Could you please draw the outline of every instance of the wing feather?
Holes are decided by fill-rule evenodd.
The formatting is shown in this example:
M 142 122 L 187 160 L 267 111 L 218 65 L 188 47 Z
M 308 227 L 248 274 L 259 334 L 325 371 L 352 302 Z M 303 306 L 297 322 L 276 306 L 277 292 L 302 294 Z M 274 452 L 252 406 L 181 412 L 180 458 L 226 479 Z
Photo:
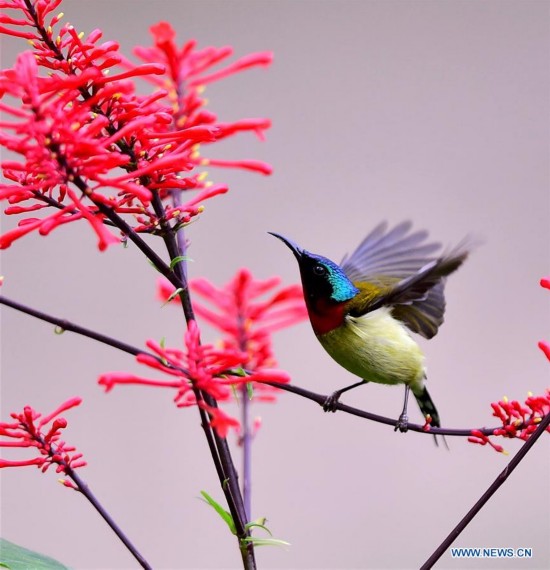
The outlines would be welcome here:
M 442 323 L 445 307 L 444 291 L 445 277 L 459 267 L 467 256 L 466 243 L 462 244 L 449 253 L 440 257 L 433 256 L 442 246 L 436 242 L 426 242 L 429 234 L 425 231 L 416 231 L 411 233 L 412 225 L 410 221 L 404 221 L 388 231 L 388 226 L 386 222 L 381 223 L 366 237 L 352 254 L 343 258 L 342 269 L 352 282 L 369 283 L 383 286 L 384 292 L 381 296 L 371 297 L 363 307 L 354 307 L 354 312 L 363 314 L 384 305 L 392 307 L 392 315 L 400 320 L 411 330 L 427 338 L 433 337 Z
M 440 249 L 441 245 L 435 242 L 429 243 L 423 243 L 429 235 L 426 231 L 417 231 L 409 234 L 413 224 L 406 220 L 387 232 L 387 222 L 380 223 L 361 243 L 351 255 L 344 258 L 341 264 L 343 270 L 351 281 L 377 282 L 384 277 L 403 278 L 417 271 L 434 259 L 432 254 Z

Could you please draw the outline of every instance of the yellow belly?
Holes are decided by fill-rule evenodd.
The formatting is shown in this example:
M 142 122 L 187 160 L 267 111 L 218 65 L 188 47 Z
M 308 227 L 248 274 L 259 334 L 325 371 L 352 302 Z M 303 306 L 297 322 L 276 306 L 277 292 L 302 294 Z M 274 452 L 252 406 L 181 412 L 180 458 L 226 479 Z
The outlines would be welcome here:
M 424 357 L 418 345 L 412 338 L 403 324 L 392 317 L 387 308 L 382 308 L 357 318 L 347 316 L 343 325 L 318 337 L 322 345 L 335 361 L 352 373 L 367 381 L 388 384 L 397 384 L 422 385 L 425 374 Z

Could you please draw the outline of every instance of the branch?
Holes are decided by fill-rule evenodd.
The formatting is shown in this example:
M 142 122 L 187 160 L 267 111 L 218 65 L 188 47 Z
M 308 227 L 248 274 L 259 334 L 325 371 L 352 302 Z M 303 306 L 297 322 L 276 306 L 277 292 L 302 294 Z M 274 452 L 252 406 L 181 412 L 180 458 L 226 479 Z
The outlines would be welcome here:
M 547 414 L 542 420 L 537 428 L 487 490 L 458 524 L 422 566 L 420 570 L 429 570 L 433 566 L 483 507 L 506 480 L 531 449 L 537 440 L 550 425 L 550 414 Z
M 237 473 L 226 438 L 221 437 L 211 428 L 206 411 L 199 406 L 201 421 L 216 468 L 222 489 L 225 495 L 231 515 L 234 521 L 244 567 L 251 570 L 256 568 L 253 543 L 242 541 L 251 535 L 246 526 L 248 521 L 247 514 L 240 488 Z M 164 230 L 162 235 L 169 257 L 173 260 L 184 256 L 186 250 L 180 250 L 177 237 L 174 231 L 165 220 L 165 209 L 157 192 L 153 192 L 153 199 L 152 204 Z M 183 285 L 179 296 L 185 318 L 187 323 L 195 319 L 194 311 L 192 305 L 184 266 L 177 262 L 171 272 Z M 212 407 L 218 407 L 217 400 L 205 391 L 197 388 L 193 382 L 193 389 L 198 403 L 202 400 Z
M 28 307 L 17 302 L 0 295 L 0 305 L 4 305 L 44 321 L 55 325 L 63 329 L 97 341 L 132 355 L 144 354 L 154 358 L 161 362 L 158 356 L 108 336 L 73 323 L 65 319 L 53 316 Z M 471 436 L 473 430 L 477 430 L 485 435 L 489 436 L 494 434 L 495 429 L 499 429 L 503 426 L 488 428 L 468 428 L 456 429 L 431 427 L 427 431 L 424 425 L 409 423 L 408 429 L 415 432 L 431 434 L 467 437 Z M 335 406 L 337 410 L 359 417 L 394 427 L 396 426 L 397 420 L 372 413 L 338 402 Z M 322 406 L 327 399 L 327 395 L 315 393 L 295 385 L 264 381 L 263 383 L 300 396 L 313 401 Z M 186 374 L 187 370 L 179 369 L 182 373 Z
M 73 323 L 63 318 L 56 317 L 26 306 L 0 295 L 0 305 L 4 305 L 48 323 L 55 325 L 64 331 L 69 331 L 81 335 L 135 356 L 141 354 L 145 354 L 156 359 L 160 362 L 163 362 L 157 356 L 144 350 L 137 348 L 118 340 Z
M 408 423 L 408 430 L 411 431 L 434 435 L 443 435 L 468 437 L 472 435 L 472 431 L 476 430 L 488 436 L 494 435 L 495 429 L 499 429 L 503 426 L 492 428 L 469 428 L 457 429 L 430 427 L 426 429 L 425 425 Z M 398 420 L 382 416 L 372 413 L 337 402 L 335 408 L 340 411 L 359 417 L 394 427 L 396 427 Z M 328 396 L 315 393 L 294 385 L 267 381 L 259 381 L 265 384 L 293 393 L 315 402 L 322 406 L 325 402 Z
M 116 523 L 91 491 L 87 484 L 79 477 L 74 470 L 69 467 L 66 467 L 65 472 L 74 482 L 77 490 L 83 494 L 127 548 L 138 562 L 143 569 L 148 570 L 152 570 L 152 567 L 139 552 L 122 530 Z

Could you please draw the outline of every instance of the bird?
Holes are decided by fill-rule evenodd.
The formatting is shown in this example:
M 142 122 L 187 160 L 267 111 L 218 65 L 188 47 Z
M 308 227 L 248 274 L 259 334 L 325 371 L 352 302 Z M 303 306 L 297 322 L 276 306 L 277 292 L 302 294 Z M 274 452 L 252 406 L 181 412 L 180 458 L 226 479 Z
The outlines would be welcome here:
M 435 255 L 442 247 L 440 243 L 429 241 L 427 230 L 412 230 L 412 222 L 405 221 L 389 229 L 387 221 L 380 223 L 367 235 L 351 255 L 345 256 L 339 265 L 326 257 L 309 252 L 281 234 L 268 232 L 288 246 L 298 261 L 306 306 L 314 333 L 325 350 L 336 362 L 361 380 L 347 387 L 337 390 L 324 401 L 324 411 L 336 411 L 336 405 L 343 393 L 365 383 L 372 382 L 389 385 L 405 385 L 405 396 L 402 411 L 395 424 L 395 429 L 404 432 L 408 429 L 408 399 L 410 390 L 429 426 L 441 427 L 440 417 L 426 386 L 426 371 L 424 354 L 411 333 L 416 333 L 428 340 L 435 336 L 444 319 L 445 304 L 444 289 L 446 277 L 458 269 L 466 259 L 471 249 L 469 241 L 465 239 L 451 250 Z

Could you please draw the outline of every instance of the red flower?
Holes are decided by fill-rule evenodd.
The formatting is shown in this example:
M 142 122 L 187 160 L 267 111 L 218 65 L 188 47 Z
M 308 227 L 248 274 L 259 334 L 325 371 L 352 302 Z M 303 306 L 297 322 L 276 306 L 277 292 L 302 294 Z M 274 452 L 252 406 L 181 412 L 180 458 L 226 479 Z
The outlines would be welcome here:
M 216 311 L 194 300 L 194 308 L 197 315 L 218 329 L 223 333 L 223 345 L 225 349 L 238 350 L 247 354 L 243 365 L 249 370 L 257 370 L 276 365 L 271 342 L 271 334 L 275 331 L 292 325 L 306 318 L 307 314 L 300 285 L 295 285 L 279 288 L 281 278 L 275 277 L 263 281 L 255 280 L 249 270 L 241 268 L 230 282 L 220 289 L 205 279 L 190 280 L 190 289 L 215 307 Z M 166 302 L 174 292 L 174 288 L 166 279 L 159 279 L 158 284 L 158 297 Z M 257 384 L 260 399 L 271 401 L 275 395 L 275 390 L 269 386 Z
M 502 423 L 502 427 L 494 430 L 492 435 L 527 440 L 536 429 L 541 420 L 550 412 L 550 389 L 547 389 L 546 394 L 541 396 L 534 396 L 530 394 L 523 405 L 516 400 L 510 401 L 506 398 L 498 402 L 490 404 L 493 410 L 493 416 L 497 417 Z M 475 429 L 468 441 L 484 445 L 488 443 L 497 451 L 503 452 L 503 448 L 491 442 L 489 438 Z M 539 341 L 538 346 L 550 361 L 550 344 L 545 341 Z M 550 278 L 542 278 L 540 284 L 543 288 L 550 289 Z M 546 430 L 550 433 L 550 427 Z
M 493 411 L 493 416 L 499 419 L 503 427 L 493 430 L 493 436 L 499 436 L 509 438 L 517 438 L 526 441 L 536 429 L 543 417 L 550 413 L 550 390 L 547 390 L 546 394 L 541 396 L 534 396 L 530 394 L 523 404 L 515 400 L 510 401 L 506 398 L 491 404 Z M 483 445 L 488 444 L 493 447 L 496 451 L 504 452 L 503 447 L 493 443 L 488 437 L 475 429 L 467 441 Z M 546 430 L 550 433 L 550 427 Z
M 527 440 L 536 429 L 543 417 L 550 413 L 550 390 L 546 390 L 546 395 L 538 396 L 529 395 L 523 405 L 516 400 L 510 401 L 506 398 L 491 404 L 493 411 L 493 416 L 499 419 L 502 423 L 502 428 L 498 428 L 493 431 L 493 436 L 499 436 Z M 467 441 L 484 445 L 488 443 L 497 451 L 504 452 L 502 447 L 493 443 L 488 437 L 475 430 Z M 550 360 L 550 345 L 543 340 L 537 344 Z M 544 287 L 550 288 L 550 283 L 543 279 L 540 284 Z M 550 433 L 550 427 L 546 430 Z
M 63 418 L 57 418 L 60 414 L 67 410 L 80 405 L 82 400 L 78 398 L 73 398 L 61 404 L 53 413 L 43 417 L 30 406 L 26 406 L 21 414 L 12 413 L 11 417 L 16 421 L 10 423 L 0 422 L 0 436 L 4 438 L 0 442 L 0 447 L 25 448 L 34 447 L 39 451 L 39 457 L 23 460 L 16 460 L 0 459 L 0 468 L 35 465 L 45 472 L 53 463 L 57 465 L 56 472 L 68 474 L 69 470 L 85 466 L 86 462 L 82 460 L 82 454 L 74 453 L 77 449 L 60 440 L 61 432 L 67 425 L 67 421 Z M 46 427 L 51 421 L 51 427 Z
M 198 403 L 201 408 L 207 411 L 211 419 L 210 426 L 215 429 L 219 436 L 226 439 L 229 429 L 234 429 L 238 432 L 240 429 L 240 423 L 237 419 L 230 416 L 218 407 L 213 407 L 206 404 L 206 403 L 202 401 Z
M 493 448 L 496 452 L 507 454 L 503 447 L 499 445 L 492 442 L 489 437 L 484 434 L 478 430 L 472 430 L 471 435 L 468 439 L 469 442 L 481 445 L 488 445 Z
M 247 359 L 247 354 L 229 347 L 216 350 L 212 345 L 200 345 L 199 330 L 194 320 L 190 321 L 188 330 L 185 335 L 186 351 L 173 348 L 166 348 L 151 340 L 146 343 L 148 348 L 155 353 L 157 357 L 142 353 L 135 358 L 138 362 L 165 374 L 170 378 L 165 380 L 152 379 L 121 372 L 103 374 L 99 379 L 99 383 L 109 392 L 116 384 L 131 384 L 170 388 L 175 390 L 174 401 L 178 407 L 186 407 L 197 403 L 193 388 L 206 392 L 217 400 L 226 401 L 232 398 L 231 386 L 257 380 L 270 380 L 276 382 L 288 382 L 288 375 L 282 371 L 274 370 L 256 370 L 253 374 L 245 375 L 240 371 Z
M 149 48 L 137 48 L 135 52 L 147 62 L 142 65 L 130 64 L 119 52 L 118 43 L 110 41 L 100 43 L 102 33 L 97 29 L 84 38 L 69 24 L 54 33 L 60 15 L 47 22 L 46 18 L 60 4 L 59 0 L 13 0 L 2 4 L 20 16 L 1 16 L 0 32 L 29 39 L 34 50 L 20 55 L 14 68 L 0 71 L 0 99 L 7 95 L 21 102 L 17 107 L 0 101 L 0 111 L 12 119 L 0 123 L 0 144 L 19 155 L 20 161 L 4 161 L 2 167 L 9 184 L 0 184 L 0 200 L 8 200 L 7 214 L 18 215 L 41 211 L 54 213 L 41 218 L 29 217 L 22 220 L 17 228 L 0 237 L 0 249 L 8 247 L 17 239 L 37 229 L 43 236 L 62 224 L 85 219 L 97 235 L 99 250 L 120 241 L 105 225 L 105 208 L 110 208 L 140 232 L 157 233 L 178 228 L 188 223 L 202 211 L 201 202 L 226 191 L 225 185 L 210 186 L 204 173 L 196 172 L 196 168 L 207 165 L 232 166 L 268 174 L 272 171 L 268 165 L 255 161 L 218 161 L 201 158 L 199 145 L 215 142 L 241 131 L 255 132 L 260 138 L 271 123 L 266 119 L 247 119 L 230 123 L 219 123 L 215 114 L 205 110 L 201 86 L 242 69 L 271 63 L 271 55 L 266 53 L 247 56 L 221 70 L 207 74 L 210 68 L 231 54 L 231 48 L 195 50 L 194 40 L 178 49 L 174 42 L 175 34 L 169 24 L 162 23 L 152 28 L 156 46 Z M 201 189 L 199 195 L 181 206 L 167 203 L 162 212 L 150 205 L 154 192 L 166 200 L 174 191 Z M 158 88 L 150 95 L 136 95 L 134 80 L 138 77 L 146 78 Z M 49 77 L 40 77 L 39 70 L 46 68 Z M 122 72 L 115 71 L 117 66 L 126 67 Z

